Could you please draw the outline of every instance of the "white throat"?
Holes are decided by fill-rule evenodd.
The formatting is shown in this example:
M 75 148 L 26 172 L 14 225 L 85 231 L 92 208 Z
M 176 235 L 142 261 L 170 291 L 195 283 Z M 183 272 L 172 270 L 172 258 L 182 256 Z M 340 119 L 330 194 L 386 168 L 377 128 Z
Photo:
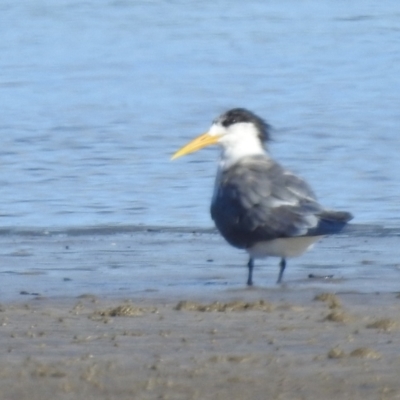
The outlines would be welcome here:
M 250 156 L 261 155 L 268 156 L 258 136 L 257 130 L 253 124 L 249 123 L 238 123 L 227 128 L 224 127 L 220 124 L 217 123 L 212 125 L 209 131 L 210 135 L 220 136 L 218 143 L 221 148 L 221 155 L 214 188 L 213 199 L 213 203 L 219 191 L 221 175 L 223 171 L 229 168 L 244 157 Z
M 221 153 L 220 168 L 224 169 L 228 168 L 244 157 L 258 155 L 265 155 L 265 150 L 258 136 L 258 133 L 254 125 L 250 123 L 238 123 L 228 128 L 229 132 L 228 132 L 220 138 L 219 143 L 221 147 Z

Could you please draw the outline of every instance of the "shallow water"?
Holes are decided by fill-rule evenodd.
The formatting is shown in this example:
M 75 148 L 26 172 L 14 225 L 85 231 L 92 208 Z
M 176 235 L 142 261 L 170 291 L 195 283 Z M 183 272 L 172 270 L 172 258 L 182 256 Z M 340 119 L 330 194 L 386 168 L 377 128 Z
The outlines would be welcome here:
M 328 206 L 353 211 L 357 222 L 397 226 L 399 222 L 397 173 L 400 169 L 398 128 L 400 124 L 400 54 L 398 50 L 400 31 L 400 6 L 394 0 L 379 4 L 367 1 L 323 3 L 316 1 L 251 2 L 219 1 L 199 4 L 180 1 L 153 2 L 149 1 L 54 2 L 25 0 L 19 2 L 3 1 L 1 6 L 0 41 L 0 98 L 2 147 L 0 152 L 1 226 L 57 227 L 119 224 L 179 226 L 212 226 L 208 211 L 217 154 L 216 150 L 207 150 L 172 163 L 168 159 L 174 151 L 191 138 L 207 129 L 212 119 L 222 111 L 233 106 L 245 106 L 261 114 L 276 128 L 270 150 L 276 158 L 309 180 L 322 202 Z
M 47 295 L 74 294 L 85 291 L 100 293 L 133 293 L 147 290 L 186 291 L 243 287 L 245 255 L 238 260 L 238 253 L 213 234 L 201 242 L 171 230 L 148 241 L 138 227 L 213 227 L 208 211 L 218 153 L 216 149 L 206 150 L 170 163 L 170 155 L 179 147 L 208 128 L 213 118 L 230 107 L 243 106 L 261 114 L 275 127 L 270 152 L 285 165 L 308 179 L 324 205 L 353 212 L 356 223 L 397 228 L 400 222 L 398 173 L 399 169 L 400 83 L 400 6 L 393 0 L 378 5 L 371 1 L 322 3 L 317 1 L 245 2 L 240 1 L 199 3 L 179 1 L 150 1 L 50 2 L 45 0 L 12 2 L 7 0 L 0 5 L 0 132 L 2 139 L 0 158 L 2 249 L 3 298 L 25 291 Z M 392 253 L 399 236 L 391 231 L 380 231 L 385 240 L 372 239 L 373 245 L 353 238 L 347 252 L 352 255 L 347 263 L 336 264 L 340 246 L 328 261 L 329 244 L 291 263 L 291 272 L 297 288 L 309 287 L 308 270 L 334 269 L 342 290 L 397 291 L 398 257 Z M 260 267 L 258 282 L 274 287 L 276 269 Z M 212 251 L 215 263 L 204 260 L 204 253 Z M 360 253 L 374 248 L 372 261 Z M 114 234 L 124 248 L 112 247 Z M 323 288 L 335 290 L 335 283 L 327 282 Z M 378 255 L 386 251 L 385 261 Z
M 216 231 L 204 229 L 180 229 L 125 227 L 113 227 L 90 229 L 83 228 L 46 231 L 21 229 L 0 231 L 0 273 L 2 284 L 0 295 L 1 301 L 39 297 L 75 297 L 88 293 L 107 297 L 146 298 L 200 298 L 234 296 L 240 298 L 247 291 L 251 290 L 261 298 L 280 295 L 284 298 L 317 292 L 354 293 L 374 294 L 399 292 L 400 255 L 397 244 L 400 234 L 399 229 L 384 229 L 373 226 L 355 226 L 341 234 L 324 239 L 317 244 L 313 250 L 298 258 L 288 260 L 283 285 L 275 285 L 278 274 L 278 259 L 274 258 L 256 261 L 254 273 L 254 288 L 246 287 L 247 271 L 247 257 L 245 253 L 227 245 Z

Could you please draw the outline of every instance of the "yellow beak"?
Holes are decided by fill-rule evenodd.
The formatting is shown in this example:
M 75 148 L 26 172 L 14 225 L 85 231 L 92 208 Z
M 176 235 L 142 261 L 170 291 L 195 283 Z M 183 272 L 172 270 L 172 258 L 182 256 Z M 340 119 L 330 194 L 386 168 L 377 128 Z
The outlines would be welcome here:
M 208 132 L 201 135 L 194 139 L 174 153 L 172 157 L 171 156 L 171 160 L 173 160 L 180 157 L 197 151 L 207 146 L 215 144 L 218 142 L 219 136 L 211 136 Z

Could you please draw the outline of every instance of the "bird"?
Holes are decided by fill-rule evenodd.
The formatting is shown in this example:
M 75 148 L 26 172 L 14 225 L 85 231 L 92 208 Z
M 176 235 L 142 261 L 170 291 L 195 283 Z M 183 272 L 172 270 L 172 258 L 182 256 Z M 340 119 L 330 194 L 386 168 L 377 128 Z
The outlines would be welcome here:
M 313 191 L 306 181 L 281 165 L 270 156 L 268 144 L 271 140 L 271 126 L 262 118 L 246 108 L 234 108 L 225 112 L 215 119 L 207 132 L 197 137 L 176 151 L 170 159 L 173 160 L 212 145 L 219 145 L 221 152 L 211 204 L 211 216 L 219 232 L 230 245 L 248 252 L 249 258 L 247 265 L 248 270 L 247 285 L 253 286 L 253 271 L 256 259 L 271 257 L 280 257 L 277 285 L 282 281 L 288 258 L 300 256 L 324 236 L 340 232 L 353 217 L 351 213 L 344 211 L 336 211 L 324 208 L 318 201 Z

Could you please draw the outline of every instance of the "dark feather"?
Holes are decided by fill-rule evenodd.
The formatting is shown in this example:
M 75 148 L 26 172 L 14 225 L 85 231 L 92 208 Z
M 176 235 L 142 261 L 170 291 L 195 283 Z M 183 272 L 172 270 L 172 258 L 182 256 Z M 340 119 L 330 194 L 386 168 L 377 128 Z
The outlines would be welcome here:
M 252 112 L 246 109 L 242 108 L 236 108 L 230 110 L 223 114 L 214 121 L 215 123 L 219 123 L 225 127 L 233 125 L 237 123 L 252 123 L 256 128 L 259 134 L 259 138 L 261 142 L 265 142 L 270 140 L 270 132 L 271 128 L 269 124 L 261 118 Z
M 253 156 L 244 158 L 226 170 L 221 171 L 219 185 L 214 197 L 211 207 L 211 214 L 220 232 L 231 245 L 241 248 L 248 248 L 260 241 L 296 236 L 316 236 L 339 232 L 352 217 L 349 213 L 324 210 L 317 201 L 313 192 L 304 180 L 291 173 L 269 158 L 262 156 Z

